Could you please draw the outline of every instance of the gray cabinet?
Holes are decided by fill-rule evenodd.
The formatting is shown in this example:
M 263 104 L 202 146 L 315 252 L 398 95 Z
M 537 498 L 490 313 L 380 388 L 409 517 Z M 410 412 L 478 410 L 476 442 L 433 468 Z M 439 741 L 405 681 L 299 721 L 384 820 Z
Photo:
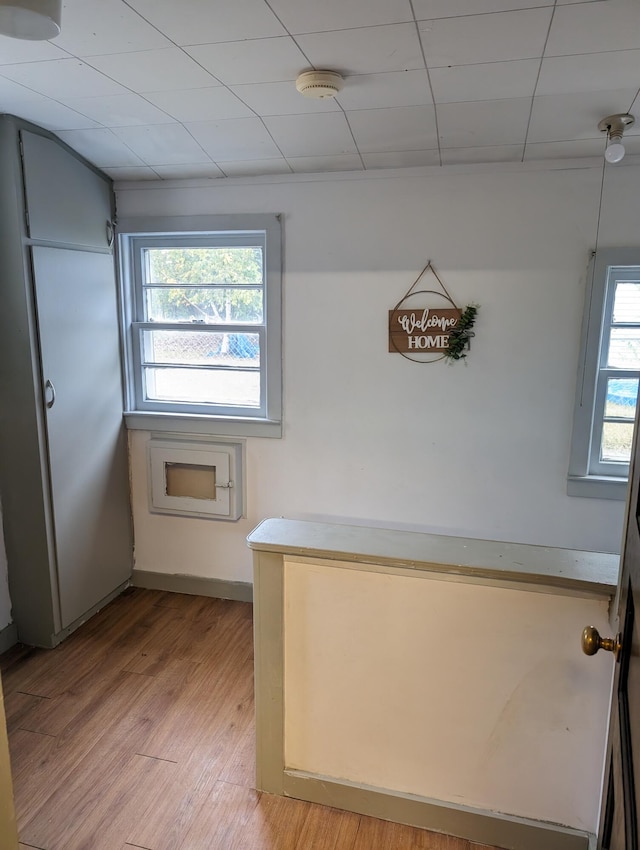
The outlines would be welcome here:
M 131 578 L 132 554 L 126 439 L 122 415 L 123 403 L 116 284 L 111 244 L 112 194 L 110 181 L 49 134 L 10 116 L 1 116 L 0 125 L 0 483 L 13 615 L 21 642 L 42 646 L 53 646 L 122 587 Z

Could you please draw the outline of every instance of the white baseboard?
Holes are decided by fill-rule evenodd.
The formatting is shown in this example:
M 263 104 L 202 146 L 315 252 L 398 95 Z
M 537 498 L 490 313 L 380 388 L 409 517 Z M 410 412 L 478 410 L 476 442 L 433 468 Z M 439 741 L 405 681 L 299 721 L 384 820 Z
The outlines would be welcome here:
M 205 596 L 247 602 L 253 602 L 253 587 L 251 583 L 230 581 L 219 579 L 189 575 L 164 573 L 133 569 L 131 584 L 136 587 L 188 594 Z
M 0 654 L 8 650 L 18 642 L 18 638 L 17 627 L 15 623 L 11 623 L 4 628 L 0 630 Z
M 386 790 L 293 770 L 285 770 L 283 780 L 284 795 L 291 797 L 425 829 L 508 850 L 589 850 L 593 837 L 587 833 L 552 824 L 498 813 Z

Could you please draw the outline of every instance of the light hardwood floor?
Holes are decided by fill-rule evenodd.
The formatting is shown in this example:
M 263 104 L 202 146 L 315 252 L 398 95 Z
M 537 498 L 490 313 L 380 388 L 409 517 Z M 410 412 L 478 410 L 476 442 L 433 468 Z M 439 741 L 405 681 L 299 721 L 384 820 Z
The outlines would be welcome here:
M 252 611 L 250 604 L 130 588 L 54 650 L 27 650 L 18 646 L 1 657 L 21 850 L 124 850 L 131 847 L 152 850 L 419 850 L 483 850 L 469 842 L 346 812 L 257 792 L 254 787 Z

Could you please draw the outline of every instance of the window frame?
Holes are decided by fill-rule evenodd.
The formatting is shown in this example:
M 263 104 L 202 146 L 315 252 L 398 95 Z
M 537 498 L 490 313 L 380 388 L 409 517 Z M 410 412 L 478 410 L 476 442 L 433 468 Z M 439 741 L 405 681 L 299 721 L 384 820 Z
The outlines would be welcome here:
M 615 287 L 614 270 L 640 266 L 640 249 L 633 248 L 598 249 L 589 266 L 577 383 L 567 491 L 569 495 L 598 498 L 624 500 L 627 492 L 629 464 L 621 462 L 605 462 L 600 460 L 600 445 L 605 413 L 607 379 L 614 373 L 619 378 L 638 376 L 640 370 L 614 369 L 606 366 L 606 353 L 611 330 Z
M 125 374 L 127 388 L 125 418 L 127 427 L 196 433 L 212 433 L 235 436 L 282 436 L 281 287 L 281 217 L 275 214 L 159 217 L 133 217 L 119 220 L 117 224 L 117 249 L 120 284 Z M 206 405 L 194 403 L 145 399 L 141 335 L 145 329 L 196 332 L 229 330 L 230 325 L 146 321 L 143 302 L 145 277 L 141 263 L 145 248 L 193 246 L 214 247 L 235 244 L 259 244 L 264 247 L 263 288 L 263 323 L 232 323 L 233 332 L 257 334 L 260 338 L 260 406 L 256 408 L 227 405 Z

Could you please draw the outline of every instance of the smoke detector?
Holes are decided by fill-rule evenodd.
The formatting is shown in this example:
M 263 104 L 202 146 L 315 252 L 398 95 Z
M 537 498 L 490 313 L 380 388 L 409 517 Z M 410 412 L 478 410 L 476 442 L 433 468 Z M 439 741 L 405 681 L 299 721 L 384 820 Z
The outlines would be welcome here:
M 296 81 L 296 87 L 299 92 L 307 97 L 318 98 L 334 97 L 343 88 L 343 78 L 339 73 L 325 70 L 312 70 L 300 74 Z

